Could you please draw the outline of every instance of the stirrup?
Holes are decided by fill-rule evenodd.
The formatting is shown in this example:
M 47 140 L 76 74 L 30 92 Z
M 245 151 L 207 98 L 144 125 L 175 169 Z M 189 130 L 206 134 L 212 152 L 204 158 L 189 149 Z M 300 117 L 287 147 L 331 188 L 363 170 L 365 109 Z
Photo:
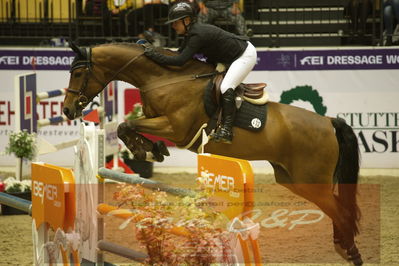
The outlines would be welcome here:
M 226 129 L 223 127 L 219 127 L 216 131 L 216 132 L 211 134 L 210 137 L 210 139 L 218 143 L 220 142 L 226 144 L 230 144 L 232 143 L 233 135 L 232 131 L 230 131 Z
M 219 135 L 220 127 L 216 127 L 218 128 L 208 136 L 209 140 L 211 140 L 215 142 L 220 142 L 219 137 Z

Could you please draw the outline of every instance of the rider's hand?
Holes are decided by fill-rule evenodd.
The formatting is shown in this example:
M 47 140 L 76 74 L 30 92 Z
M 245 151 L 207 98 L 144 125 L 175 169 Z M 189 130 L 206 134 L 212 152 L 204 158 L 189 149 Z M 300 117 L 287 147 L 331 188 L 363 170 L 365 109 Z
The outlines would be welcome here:
M 136 42 L 136 43 L 141 45 L 144 49 L 145 50 L 149 49 L 153 49 L 154 48 L 152 44 L 145 39 L 141 39 Z
M 142 45 L 145 47 L 144 52 L 145 55 L 149 56 L 154 54 L 155 50 L 154 51 L 154 46 L 150 45 Z

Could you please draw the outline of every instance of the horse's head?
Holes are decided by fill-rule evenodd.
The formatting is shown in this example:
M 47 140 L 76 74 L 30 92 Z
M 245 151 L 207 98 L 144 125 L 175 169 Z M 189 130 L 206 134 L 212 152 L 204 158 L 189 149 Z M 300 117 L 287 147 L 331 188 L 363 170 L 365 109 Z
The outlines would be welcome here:
M 97 77 L 92 68 L 91 52 L 91 48 L 80 48 L 71 42 L 71 48 L 76 54 L 71 66 L 70 72 L 71 74 L 69 84 L 64 101 L 63 113 L 71 120 L 81 116 L 83 110 L 91 101 L 105 86 Z

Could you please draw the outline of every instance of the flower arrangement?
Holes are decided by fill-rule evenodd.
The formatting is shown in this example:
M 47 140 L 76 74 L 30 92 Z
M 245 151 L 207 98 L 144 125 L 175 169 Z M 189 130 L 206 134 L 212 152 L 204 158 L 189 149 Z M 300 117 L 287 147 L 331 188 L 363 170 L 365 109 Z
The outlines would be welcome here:
M 120 190 L 114 194 L 114 199 L 118 201 L 119 207 L 123 207 L 132 209 L 132 218 L 129 219 L 135 221 L 136 232 L 136 236 L 141 245 L 146 249 L 149 256 L 145 263 L 148 265 L 210 265 L 214 263 L 232 263 L 231 233 L 223 229 L 227 223 L 226 217 L 212 211 L 207 211 L 201 207 L 206 197 L 200 193 L 195 198 L 187 197 L 175 200 L 164 192 L 159 191 L 149 192 L 145 190 L 139 185 L 122 185 Z M 182 232 L 176 234 L 176 230 Z M 126 227 L 127 222 L 123 223 Z
M 5 185 L 5 192 L 9 193 L 22 192 L 31 192 L 31 181 L 29 180 L 18 181 L 13 177 L 8 177 L 8 178 L 3 181 L 3 182 Z
M 6 153 L 9 154 L 14 154 L 16 157 L 21 158 L 25 158 L 31 160 L 35 157 L 36 152 L 35 141 L 36 137 L 35 133 L 30 134 L 30 133 L 25 130 L 18 132 L 14 132 L 9 135 L 9 142 L 7 147 L 6 148 Z
M 144 116 L 142 108 L 142 104 L 138 102 L 134 104 L 132 111 L 129 112 L 125 117 L 126 120 L 134 120 Z

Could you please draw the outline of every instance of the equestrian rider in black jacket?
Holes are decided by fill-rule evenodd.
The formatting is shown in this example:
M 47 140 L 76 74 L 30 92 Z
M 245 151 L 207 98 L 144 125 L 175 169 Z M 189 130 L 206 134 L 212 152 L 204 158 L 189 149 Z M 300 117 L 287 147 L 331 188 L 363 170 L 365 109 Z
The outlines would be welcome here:
M 229 67 L 221 86 L 222 98 L 222 125 L 210 136 L 215 142 L 231 143 L 233 138 L 232 130 L 236 108 L 235 105 L 235 95 L 234 90 L 245 78 L 252 69 L 256 63 L 257 55 L 256 50 L 253 45 L 249 42 L 247 37 L 236 35 L 209 24 L 201 24 L 196 22 L 195 14 L 191 5 L 186 2 L 178 2 L 172 6 L 169 12 L 169 20 L 165 23 L 173 23 L 172 26 L 179 35 L 184 35 L 185 38 L 182 45 L 179 49 L 179 54 L 175 56 L 169 56 L 161 54 L 156 51 L 151 47 L 145 49 L 145 55 L 161 65 L 165 65 L 182 66 L 196 54 L 202 54 L 208 59 L 206 61 L 214 64 L 221 63 Z

